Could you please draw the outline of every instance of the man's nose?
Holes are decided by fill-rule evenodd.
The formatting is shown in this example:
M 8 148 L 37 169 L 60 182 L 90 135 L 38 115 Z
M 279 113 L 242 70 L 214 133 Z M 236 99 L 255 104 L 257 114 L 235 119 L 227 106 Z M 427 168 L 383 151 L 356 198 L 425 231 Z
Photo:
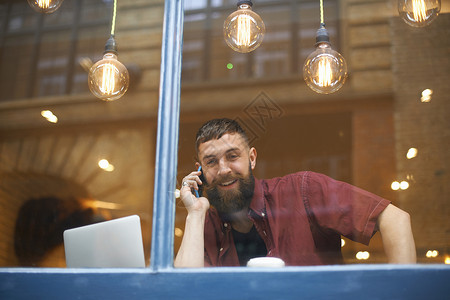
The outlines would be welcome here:
M 231 169 L 229 165 L 229 163 L 224 160 L 220 160 L 219 163 L 218 175 L 222 175 L 220 176 L 226 175 L 230 173 L 231 173 Z

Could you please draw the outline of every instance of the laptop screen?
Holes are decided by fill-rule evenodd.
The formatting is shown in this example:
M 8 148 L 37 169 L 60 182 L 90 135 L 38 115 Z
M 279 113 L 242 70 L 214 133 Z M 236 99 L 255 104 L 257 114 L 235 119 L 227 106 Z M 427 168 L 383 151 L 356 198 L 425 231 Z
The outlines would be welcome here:
M 125 217 L 81 227 L 71 229 L 64 231 L 64 244 L 66 259 L 66 265 L 70 268 L 83 268 L 87 267 L 104 268 L 128 268 L 145 267 L 145 260 L 144 256 L 140 218 L 136 215 Z

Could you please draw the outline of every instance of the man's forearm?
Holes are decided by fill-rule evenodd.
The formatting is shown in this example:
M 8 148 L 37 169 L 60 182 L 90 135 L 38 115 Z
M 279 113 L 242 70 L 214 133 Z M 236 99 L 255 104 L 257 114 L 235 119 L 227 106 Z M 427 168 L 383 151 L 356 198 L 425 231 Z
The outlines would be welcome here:
M 410 218 L 409 214 L 391 204 L 380 214 L 378 221 L 379 229 L 382 237 L 383 245 L 389 263 L 394 263 L 405 264 L 416 263 L 416 251 L 411 226 Z
M 185 231 L 183 237 L 181 245 L 176 257 L 174 264 L 175 267 L 204 267 L 204 229 L 205 215 L 193 214 L 195 215 L 189 215 L 186 219 Z

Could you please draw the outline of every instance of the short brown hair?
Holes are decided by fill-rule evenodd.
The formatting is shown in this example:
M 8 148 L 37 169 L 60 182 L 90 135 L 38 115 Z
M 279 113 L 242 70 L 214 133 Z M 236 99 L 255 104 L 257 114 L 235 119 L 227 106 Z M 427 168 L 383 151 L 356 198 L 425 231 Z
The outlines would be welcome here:
M 220 139 L 224 134 L 231 133 L 236 133 L 240 134 L 249 147 L 249 142 L 248 137 L 246 133 L 242 128 L 237 121 L 227 118 L 222 118 L 218 119 L 213 119 L 207 122 L 201 126 L 197 133 L 196 138 L 196 150 L 198 154 L 198 149 L 200 144 L 208 141 L 214 139 Z

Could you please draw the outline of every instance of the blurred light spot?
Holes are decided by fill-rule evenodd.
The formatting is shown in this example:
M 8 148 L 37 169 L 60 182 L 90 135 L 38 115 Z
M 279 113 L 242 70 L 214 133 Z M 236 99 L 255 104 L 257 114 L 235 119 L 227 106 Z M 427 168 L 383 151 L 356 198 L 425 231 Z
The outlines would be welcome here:
M 428 250 L 426 254 L 426 257 L 429 258 L 434 258 L 438 256 L 439 254 L 440 253 L 436 250 Z
M 99 167 L 104 170 L 110 172 L 114 171 L 114 167 L 113 165 L 109 163 L 109 161 L 105 159 L 101 159 L 98 163 Z
M 45 110 L 41 111 L 41 116 L 43 116 L 47 121 L 52 123 L 56 123 L 58 122 L 58 118 L 49 110 Z
M 410 148 L 407 153 L 406 155 L 407 159 L 411 159 L 417 156 L 418 150 L 415 148 Z
M 409 183 L 406 181 L 401 181 L 400 184 L 400 189 L 405 190 L 409 188 Z
M 444 263 L 446 264 L 450 264 L 450 256 L 446 256 L 445 259 Z
M 175 236 L 180 237 L 184 236 L 183 235 L 183 230 L 179 228 L 175 228 Z
M 357 251 L 356 258 L 359 260 L 366 260 L 370 257 L 370 253 L 367 251 L 359 251 L 358 253 Z
M 433 91 L 430 89 L 424 89 L 426 90 L 422 91 L 421 102 L 430 102 L 432 97 Z
M 399 190 L 400 186 L 400 183 L 398 181 L 394 181 L 393 183 L 392 181 L 391 188 L 393 190 Z
M 180 196 L 180 191 L 181 190 L 177 189 L 175 191 L 175 198 L 179 198 Z
M 227 65 L 227 69 L 231 70 L 232 68 L 233 70 L 233 66 L 234 67 L 232 63 L 228 63 Z
M 113 210 L 122 208 L 122 205 L 117 203 L 101 201 L 97 200 L 87 199 L 83 202 L 89 207 L 96 208 L 109 209 Z
M 345 246 L 346 243 L 344 239 L 341 238 L 341 248 Z

